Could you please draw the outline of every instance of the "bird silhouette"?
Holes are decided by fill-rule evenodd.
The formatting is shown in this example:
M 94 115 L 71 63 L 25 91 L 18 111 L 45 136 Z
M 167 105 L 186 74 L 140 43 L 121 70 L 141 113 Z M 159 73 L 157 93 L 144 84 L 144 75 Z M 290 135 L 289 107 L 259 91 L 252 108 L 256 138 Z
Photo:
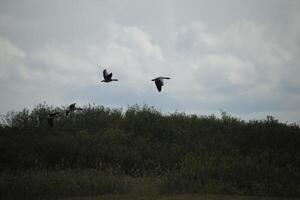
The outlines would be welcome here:
M 113 81 L 118 81 L 118 79 L 112 79 L 112 75 L 114 74 L 110 73 L 108 74 L 107 70 L 105 68 L 103 71 L 103 78 L 105 79 L 100 82 L 107 82 L 105 83 Z
M 154 79 L 151 80 L 154 81 L 155 81 L 156 86 L 159 92 L 161 92 L 162 87 L 164 84 L 163 78 L 164 79 L 171 79 L 168 77 L 158 77 Z
M 49 128 L 52 128 L 54 125 L 54 119 L 57 117 L 62 115 L 63 114 L 59 112 L 56 112 L 48 114 L 48 124 Z
M 75 104 L 77 103 L 73 103 L 72 105 L 71 103 L 66 111 L 66 116 L 67 116 L 72 112 L 76 111 L 77 110 L 82 110 L 82 108 L 76 108 Z
M 75 104 L 77 103 L 72 103 L 74 104 L 69 105 L 69 111 L 71 111 L 72 112 L 76 110 Z

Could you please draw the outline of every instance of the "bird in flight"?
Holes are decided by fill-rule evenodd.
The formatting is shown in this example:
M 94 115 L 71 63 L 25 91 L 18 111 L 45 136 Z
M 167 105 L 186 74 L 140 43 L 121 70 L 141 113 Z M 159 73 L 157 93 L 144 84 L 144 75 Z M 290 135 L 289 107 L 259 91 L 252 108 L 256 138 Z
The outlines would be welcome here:
M 105 68 L 103 71 L 103 78 L 105 79 L 100 82 L 107 82 L 105 83 L 113 81 L 118 81 L 118 79 L 112 79 L 112 75 L 114 74 L 110 73 L 108 74 L 107 70 Z
M 55 113 L 50 113 L 48 116 L 48 122 L 49 128 L 52 128 L 54 125 L 54 119 L 59 116 L 62 116 L 62 113 L 58 112 L 53 112 Z
M 161 92 L 162 87 L 164 84 L 163 78 L 164 79 L 171 79 L 168 77 L 158 77 L 154 79 L 151 80 L 154 81 L 155 81 L 156 86 L 159 92 Z
M 82 108 L 76 108 L 75 104 L 77 103 L 72 103 L 74 104 L 69 105 L 68 109 L 66 111 L 66 116 L 67 116 L 72 112 L 76 111 L 77 110 L 82 110 Z

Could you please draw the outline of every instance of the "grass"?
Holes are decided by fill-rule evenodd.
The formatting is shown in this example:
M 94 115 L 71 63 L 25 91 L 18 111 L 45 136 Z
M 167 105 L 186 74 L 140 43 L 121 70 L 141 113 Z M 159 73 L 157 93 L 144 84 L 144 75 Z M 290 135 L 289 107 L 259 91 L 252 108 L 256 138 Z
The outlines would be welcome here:
M 157 195 L 151 196 L 153 195 L 147 195 L 128 194 L 124 195 L 106 195 L 91 197 L 83 197 L 63 199 L 66 200 L 155 200 L 206 200 L 291 200 L 291 198 L 284 198 L 266 197 L 246 196 L 241 196 L 221 195 L 211 195 L 193 194 L 173 195 Z
M 130 181 L 125 177 L 117 177 L 102 171 L 89 169 L 91 170 L 68 170 L 48 171 L 44 170 L 40 171 L 16 173 L 2 173 L 0 177 L 0 199 L 48 199 L 78 196 L 89 196 L 105 194 L 121 194 L 130 191 Z
M 79 170 L 63 170 L 49 171 L 43 170 L 39 171 L 16 173 L 2 173 L 0 177 L 0 199 L 53 199 L 76 200 L 116 200 L 120 199 L 125 200 L 146 200 L 150 199 L 167 200 L 215 200 L 219 199 L 226 200 L 268 200 L 289 199 L 287 198 L 278 198 L 249 196 L 211 195 L 215 192 L 207 192 L 191 194 L 186 194 L 166 193 L 165 190 L 166 184 L 163 180 L 163 178 L 151 177 L 132 177 L 121 175 L 114 175 L 109 171 L 105 171 L 89 169 L 83 169 Z

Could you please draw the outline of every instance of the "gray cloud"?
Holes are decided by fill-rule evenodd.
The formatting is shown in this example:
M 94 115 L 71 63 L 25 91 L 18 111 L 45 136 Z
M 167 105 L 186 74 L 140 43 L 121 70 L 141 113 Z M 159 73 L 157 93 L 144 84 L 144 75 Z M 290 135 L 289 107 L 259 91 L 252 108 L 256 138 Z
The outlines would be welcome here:
M 92 102 L 99 104 L 122 106 L 137 103 L 154 105 L 165 111 L 178 110 L 203 114 L 217 113 L 221 108 L 244 118 L 259 117 L 271 114 L 283 120 L 297 121 L 300 115 L 297 115 L 300 89 L 299 74 L 300 27 L 298 22 L 300 3 L 296 1 L 242 1 L 233 0 L 221 1 L 162 1 L 91 1 L 87 4 L 83 1 L 46 1 L 42 2 L 30 0 L 17 3 L 13 1 L 0 1 L 0 70 L 1 94 L 0 112 L 32 106 L 43 101 L 56 105 L 65 105 L 74 101 L 83 103 Z M 121 82 L 106 85 L 100 84 L 101 69 L 105 67 L 112 72 Z M 173 77 L 166 84 L 162 94 L 158 94 L 150 79 L 160 75 Z

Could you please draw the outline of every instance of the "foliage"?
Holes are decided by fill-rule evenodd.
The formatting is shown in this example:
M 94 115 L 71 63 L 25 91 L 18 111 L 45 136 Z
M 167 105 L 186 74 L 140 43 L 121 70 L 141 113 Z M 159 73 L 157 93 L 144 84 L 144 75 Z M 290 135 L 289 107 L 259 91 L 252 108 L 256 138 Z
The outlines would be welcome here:
M 2 173 L 0 177 L 0 194 L 1 199 L 48 199 L 77 196 L 87 196 L 103 194 L 118 194 L 127 192 L 131 188 L 129 182 L 126 177 L 117 177 L 113 176 L 107 172 L 91 169 L 87 170 L 64 170 L 48 171 L 46 170 L 30 171 L 19 173 L 10 174 L 6 173 Z
M 49 128 L 47 122 L 47 115 L 52 112 L 64 112 L 64 108 L 54 108 L 43 103 L 37 106 L 31 111 L 25 109 L 19 112 L 11 112 L 2 116 L 0 130 L 0 170 L 2 174 L 1 181 L 5 180 L 4 176 L 17 173 L 27 174 L 32 172 L 66 170 L 91 170 L 110 171 L 115 176 L 155 177 L 161 180 L 160 193 L 213 193 L 259 195 L 286 196 L 300 197 L 300 183 L 300 128 L 293 124 L 281 123 L 269 115 L 265 120 L 244 121 L 233 117 L 222 111 L 221 119 L 213 115 L 207 116 L 188 115 L 184 113 L 163 114 L 152 107 L 134 105 L 125 110 L 121 109 L 112 109 L 101 106 L 88 105 L 81 110 L 66 116 L 55 118 L 54 128 Z M 5 184 L 1 184 L 2 190 Z

